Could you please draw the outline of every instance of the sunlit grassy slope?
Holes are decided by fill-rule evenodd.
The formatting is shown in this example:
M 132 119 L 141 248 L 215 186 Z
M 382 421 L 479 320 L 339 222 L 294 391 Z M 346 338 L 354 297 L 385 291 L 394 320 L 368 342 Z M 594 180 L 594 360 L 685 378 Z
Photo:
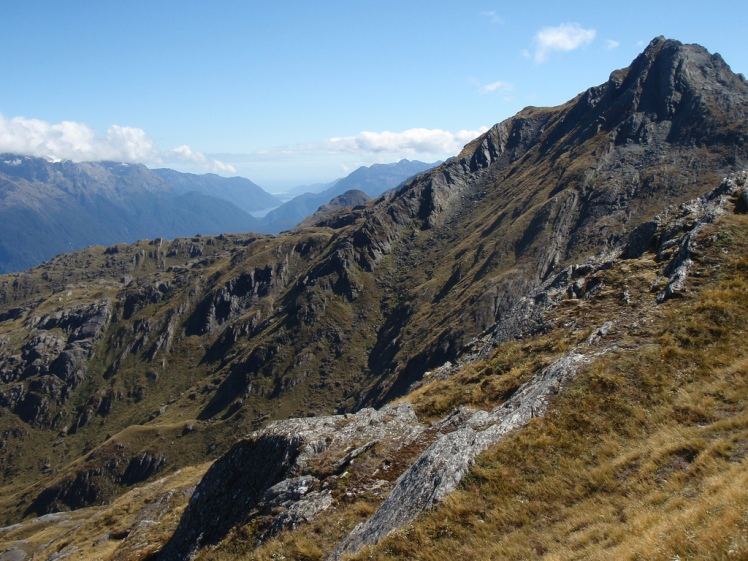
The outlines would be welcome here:
M 626 329 L 620 348 L 594 362 L 557 401 L 547 417 L 532 423 L 480 457 L 466 482 L 444 504 L 358 559 L 529 559 L 743 559 L 748 558 L 748 351 L 743 344 L 748 323 L 748 247 L 745 215 L 727 218 L 704 235 L 701 257 L 691 284 L 692 294 L 652 311 L 637 330 L 622 319 L 620 329 Z M 611 275 L 611 283 L 634 280 L 620 269 Z M 471 384 L 445 387 L 446 392 L 465 392 Z M 490 387 L 490 375 L 471 391 L 484 384 Z
M 625 261 L 605 273 L 605 289 L 590 301 L 570 301 L 555 310 L 556 329 L 535 339 L 504 344 L 489 360 L 469 366 L 450 379 L 432 383 L 407 396 L 421 417 L 437 418 L 459 405 L 487 408 L 493 406 L 534 371 L 581 342 L 603 321 L 613 320 L 616 324 L 607 344 L 609 351 L 587 366 L 568 389 L 557 398 L 546 417 L 513 434 L 479 458 L 465 482 L 444 503 L 379 544 L 360 553 L 355 559 L 744 559 L 748 558 L 748 352 L 744 344 L 748 318 L 748 216 L 735 214 L 702 232 L 697 260 L 683 296 L 657 306 L 650 288 L 659 267 L 652 255 Z M 215 550 L 203 552 L 201 559 L 217 560 L 230 559 L 324 559 L 348 530 L 371 513 L 379 501 L 363 497 L 316 519 L 311 525 L 278 536 L 254 550 L 251 528 L 240 529 Z M 632 296 L 629 304 L 621 296 L 627 289 Z

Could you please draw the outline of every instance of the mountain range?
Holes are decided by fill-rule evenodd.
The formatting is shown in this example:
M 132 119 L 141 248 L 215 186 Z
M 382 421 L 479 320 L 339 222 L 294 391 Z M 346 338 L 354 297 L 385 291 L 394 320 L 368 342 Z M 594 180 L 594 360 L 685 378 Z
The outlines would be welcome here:
M 18 271 L 38 264 L 59 254 L 88 246 L 130 242 L 140 239 L 173 238 L 192 235 L 249 232 L 275 233 L 292 227 L 343 192 L 361 185 L 377 195 L 430 166 L 405 160 L 397 164 L 374 166 L 360 169 L 339 181 L 343 189 L 328 188 L 323 194 L 301 196 L 285 204 L 250 181 L 241 177 L 225 178 L 214 174 L 196 175 L 165 169 L 151 170 L 142 165 L 107 162 L 74 163 L 70 161 L 54 162 L 41 158 L 6 154 L 0 156 L 0 272 Z M 279 207 L 270 216 L 255 218 L 249 214 L 275 207 Z
M 280 202 L 276 197 L 266 192 L 262 188 L 245 178 L 237 177 L 226 178 L 213 174 L 198 175 L 178 172 L 170 169 L 161 168 L 152 170 L 179 194 L 194 192 L 228 201 L 232 203 L 247 213 L 257 212 L 278 206 Z
M 183 182 L 174 187 L 158 174 L 141 165 L 106 162 L 73 163 L 69 161 L 51 162 L 41 158 L 21 157 L 7 154 L 0 157 L 0 268 L 3 272 L 26 269 L 58 254 L 91 245 L 106 245 L 146 238 L 166 237 L 170 238 L 192 234 L 251 231 L 257 222 L 245 212 L 226 200 L 207 195 L 198 188 L 188 190 Z M 273 204 L 275 200 L 258 188 L 253 188 L 259 204 Z M 195 178 L 184 175 L 185 182 Z M 214 181 L 230 181 L 215 177 Z
M 327 188 L 318 193 L 310 192 L 300 194 L 267 214 L 259 231 L 266 233 L 275 233 L 290 229 L 315 212 L 319 207 L 328 203 L 333 199 L 349 191 L 356 190 L 361 191 L 371 198 L 375 198 L 387 191 L 395 188 L 408 178 L 434 167 L 436 163 L 429 164 L 418 161 L 411 161 L 404 159 L 392 164 L 377 164 L 367 167 L 363 166 L 358 168 L 347 176 L 331 183 Z
M 556 108 L 528 107 L 467 144 L 459 155 L 367 202 L 368 193 L 347 195 L 354 208 L 331 208 L 282 235 L 222 234 L 86 248 L 0 278 L 0 520 L 0 556 L 131 560 L 481 558 L 741 558 L 748 555 L 745 514 L 748 503 L 748 383 L 743 338 L 748 325 L 748 172 L 748 83 L 714 53 L 659 36 L 627 67 Z

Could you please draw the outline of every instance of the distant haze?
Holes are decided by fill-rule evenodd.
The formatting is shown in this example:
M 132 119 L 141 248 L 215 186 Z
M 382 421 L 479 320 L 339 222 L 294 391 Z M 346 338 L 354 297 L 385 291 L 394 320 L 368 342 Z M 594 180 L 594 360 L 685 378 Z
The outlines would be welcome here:
M 585 0 L 569 3 L 488 3 L 476 0 L 428 5 L 416 2 L 340 3 L 263 3 L 226 0 L 207 8 L 203 3 L 121 2 L 4 2 L 0 33 L 9 50 L 0 59 L 0 152 L 81 161 L 113 160 L 194 173 L 246 177 L 270 192 L 282 192 L 297 185 L 329 182 L 364 166 L 407 159 L 431 162 L 455 156 L 468 141 L 527 106 L 556 106 L 593 84 L 603 83 L 613 69 L 626 67 L 653 37 L 661 35 L 707 46 L 730 62 L 733 72 L 748 73 L 748 51 L 744 43 L 748 3 L 729 0 L 667 2 L 632 0 L 621 6 Z

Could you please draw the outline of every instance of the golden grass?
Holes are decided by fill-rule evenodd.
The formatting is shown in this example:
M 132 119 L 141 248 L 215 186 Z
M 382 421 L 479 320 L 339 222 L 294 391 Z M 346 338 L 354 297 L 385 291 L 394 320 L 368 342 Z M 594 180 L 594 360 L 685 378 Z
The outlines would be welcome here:
M 45 517 L 23 523 L 0 534 L 0 558 L 5 550 L 20 548 L 30 556 L 44 559 L 64 551 L 71 551 L 70 556 L 64 558 L 85 561 L 109 559 L 120 561 L 133 561 L 143 559 L 161 547 L 172 534 L 195 486 L 209 466 L 205 464 L 200 466 L 186 468 L 169 476 L 132 490 L 121 496 L 110 505 L 102 507 L 92 507 Z
M 748 353 L 743 344 L 748 322 L 748 288 L 740 258 L 724 258 L 718 278 L 708 280 L 696 298 L 670 302 L 667 313 L 650 328 L 655 337 L 635 348 L 616 351 L 592 363 L 556 401 L 546 418 L 536 420 L 479 457 L 464 484 L 438 508 L 353 559 L 594 559 L 748 559 Z M 730 253 L 745 254 L 744 222 L 732 217 L 723 226 L 734 233 Z

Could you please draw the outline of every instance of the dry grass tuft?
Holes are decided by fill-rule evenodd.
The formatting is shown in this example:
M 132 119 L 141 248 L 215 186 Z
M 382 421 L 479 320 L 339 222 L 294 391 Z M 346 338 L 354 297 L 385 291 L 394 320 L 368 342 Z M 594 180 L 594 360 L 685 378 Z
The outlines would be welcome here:
M 590 364 L 567 391 L 560 395 L 546 418 L 535 421 L 481 456 L 460 488 L 439 507 L 354 559 L 584 559 L 748 559 L 748 352 L 743 345 L 748 324 L 748 283 L 745 279 L 746 223 L 734 216 L 722 223 L 718 242 L 731 244 L 719 262 L 697 263 L 696 268 L 709 266 L 710 276 L 703 275 L 691 296 L 671 302 L 649 317 L 654 321 L 640 338 L 627 338 L 627 346 Z M 467 377 L 450 390 L 448 380 L 440 390 L 466 393 L 483 382 Z M 437 400 L 426 387 L 415 397 L 430 406 Z

